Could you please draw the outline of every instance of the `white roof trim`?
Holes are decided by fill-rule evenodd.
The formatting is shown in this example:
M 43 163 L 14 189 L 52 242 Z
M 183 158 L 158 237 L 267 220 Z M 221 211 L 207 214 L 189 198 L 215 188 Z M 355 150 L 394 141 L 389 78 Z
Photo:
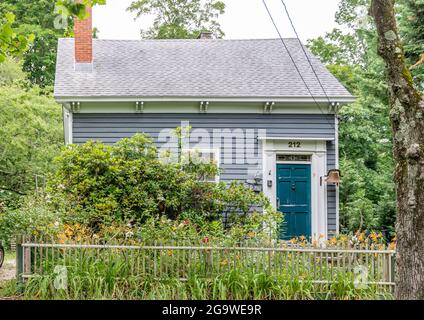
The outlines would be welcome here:
M 214 102 L 257 102 L 261 103 L 264 102 L 287 103 L 314 103 L 313 98 L 303 97 L 259 97 L 255 98 L 245 97 L 64 97 L 56 96 L 55 98 L 58 103 L 75 102 L 134 102 L 138 101 L 149 102 L 199 102 L 203 101 Z M 353 97 L 329 97 L 330 101 L 345 104 L 354 102 L 357 98 Z M 328 103 L 327 98 L 323 97 L 315 98 L 315 101 L 321 103 Z
M 284 141 L 288 140 L 305 141 L 333 141 L 336 139 L 333 137 L 273 137 L 265 136 L 262 136 L 258 137 L 258 140 L 280 140 Z

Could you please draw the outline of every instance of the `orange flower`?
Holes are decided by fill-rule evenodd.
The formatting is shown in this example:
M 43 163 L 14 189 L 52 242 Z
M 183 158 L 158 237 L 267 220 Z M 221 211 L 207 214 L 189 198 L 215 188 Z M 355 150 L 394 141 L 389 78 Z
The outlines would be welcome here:
M 246 235 L 251 238 L 255 237 L 256 233 L 252 231 L 251 231 Z
M 375 243 L 379 241 L 378 240 L 381 236 L 381 234 L 378 234 L 373 232 L 373 233 L 370 234 L 370 236 L 371 240 Z
M 295 238 L 291 239 L 288 241 L 293 244 L 296 244 L 297 243 L 297 239 Z
M 334 237 L 330 239 L 327 241 L 327 244 L 332 245 L 336 245 L 337 243 L 337 239 Z

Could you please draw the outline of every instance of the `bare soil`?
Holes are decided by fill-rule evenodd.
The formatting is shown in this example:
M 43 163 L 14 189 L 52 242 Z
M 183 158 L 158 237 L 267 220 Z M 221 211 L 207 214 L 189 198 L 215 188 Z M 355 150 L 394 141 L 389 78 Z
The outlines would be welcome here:
M 15 268 L 16 264 L 15 259 L 7 259 L 7 255 L 3 265 L 0 269 L 0 282 L 11 280 L 15 277 Z

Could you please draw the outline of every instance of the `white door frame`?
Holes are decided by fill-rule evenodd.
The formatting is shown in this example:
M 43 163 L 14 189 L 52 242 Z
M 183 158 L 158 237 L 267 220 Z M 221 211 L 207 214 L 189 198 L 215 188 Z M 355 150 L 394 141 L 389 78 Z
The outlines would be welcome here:
M 330 139 L 322 138 L 302 138 L 267 137 L 262 139 L 263 183 L 263 192 L 270 200 L 275 209 L 277 205 L 277 182 L 276 175 L 277 163 L 284 163 L 277 161 L 277 155 L 310 155 L 312 160 L 309 162 L 311 166 L 311 234 L 313 239 L 317 240 L 321 237 L 327 238 L 328 234 L 327 205 L 327 189 L 324 177 L 327 173 L 326 141 Z M 292 142 L 300 142 L 300 144 L 294 143 Z

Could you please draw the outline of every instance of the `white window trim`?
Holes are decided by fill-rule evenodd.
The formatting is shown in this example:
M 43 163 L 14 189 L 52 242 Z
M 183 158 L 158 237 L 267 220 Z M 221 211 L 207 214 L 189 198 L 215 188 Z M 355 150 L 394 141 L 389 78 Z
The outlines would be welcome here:
M 310 164 L 313 162 L 311 161 L 276 161 L 276 164 Z
M 338 131 L 339 125 L 339 120 L 337 115 L 335 115 L 335 130 L 336 134 L 335 141 L 335 164 L 336 162 L 335 168 L 337 169 L 341 168 L 339 166 L 339 138 L 338 134 L 339 130 Z M 337 187 L 336 190 L 336 234 L 337 236 L 340 232 L 340 188 Z
M 73 143 L 73 115 L 64 105 L 63 107 L 63 118 L 64 136 L 65 144 L 67 145 Z

